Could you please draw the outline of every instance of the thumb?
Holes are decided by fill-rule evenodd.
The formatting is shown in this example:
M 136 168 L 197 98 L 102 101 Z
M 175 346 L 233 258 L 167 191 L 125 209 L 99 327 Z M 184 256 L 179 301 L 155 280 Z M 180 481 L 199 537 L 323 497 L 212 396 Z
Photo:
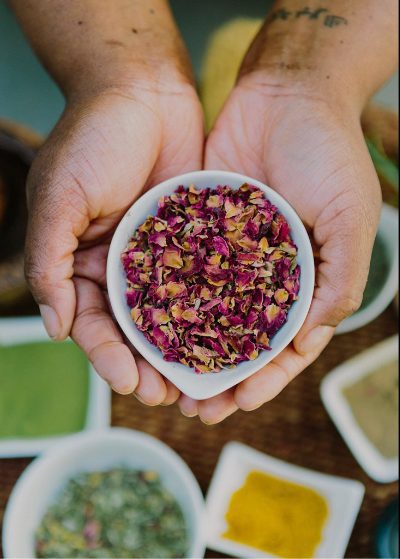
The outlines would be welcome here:
M 346 211 L 340 214 L 340 223 L 331 222 L 329 227 L 330 233 L 324 239 L 324 228 L 318 229 L 318 223 L 315 229 L 315 236 L 318 241 L 318 235 L 323 242 L 320 254 L 321 262 L 318 267 L 317 276 L 317 284 L 315 289 L 313 302 L 306 322 L 294 340 L 294 346 L 298 353 L 305 354 L 312 352 L 321 352 L 333 335 L 336 326 L 345 318 L 359 309 L 368 275 L 372 249 L 376 232 L 380 207 L 378 202 L 375 212 L 371 213 L 368 221 L 355 211 L 353 205 Z
M 29 216 L 25 249 L 25 273 L 28 284 L 39 307 L 47 331 L 50 337 L 57 340 L 64 339 L 69 335 L 74 318 L 76 302 L 75 289 L 72 279 L 73 273 L 74 252 L 78 245 L 78 238 L 86 228 L 88 223 L 86 201 L 81 189 L 72 177 L 40 181 L 34 167 L 28 181 L 29 201 Z

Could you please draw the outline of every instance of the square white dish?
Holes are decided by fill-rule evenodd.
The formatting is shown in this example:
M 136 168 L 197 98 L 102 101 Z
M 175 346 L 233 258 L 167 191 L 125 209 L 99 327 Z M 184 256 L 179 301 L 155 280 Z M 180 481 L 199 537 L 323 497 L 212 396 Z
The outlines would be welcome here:
M 85 425 L 83 431 L 106 428 L 110 425 L 111 413 L 111 391 L 108 385 L 97 374 L 88 362 L 89 374 L 89 395 Z M 0 319 L 0 345 L 14 345 L 37 342 L 50 341 L 40 317 L 22 317 L 20 318 L 6 318 Z M 38 438 L 0 439 L 0 458 L 25 457 L 35 456 L 46 450 L 66 435 Z M 73 343 L 67 341 L 61 343 Z
M 110 245 L 107 262 L 107 285 L 110 302 L 115 317 L 120 327 L 128 339 L 141 355 L 185 394 L 193 399 L 200 400 L 212 397 L 225 391 L 258 371 L 278 355 L 293 339 L 305 321 L 311 304 L 314 288 L 314 258 L 308 233 L 296 212 L 278 193 L 268 186 L 250 177 L 236 173 L 221 171 L 206 170 L 193 172 L 171 178 L 150 189 L 133 204 L 123 217 L 116 230 Z M 248 183 L 260 188 L 270 202 L 275 205 L 285 218 L 291 228 L 291 236 L 298 248 L 297 261 L 301 267 L 300 288 L 297 301 L 292 305 L 286 322 L 272 338 L 270 351 L 262 351 L 255 360 L 242 362 L 232 370 L 223 370 L 215 374 L 196 374 L 194 370 L 180 363 L 165 361 L 161 352 L 144 337 L 143 333 L 136 328 L 126 301 L 126 277 L 121 261 L 121 255 L 132 235 L 148 216 L 156 214 L 159 200 L 163 196 L 169 196 L 181 185 L 188 187 L 192 184 L 199 188 L 215 188 L 219 185 L 228 185 L 235 191 L 244 183 Z
M 353 384 L 360 379 L 373 371 L 378 367 L 397 359 L 399 355 L 399 339 L 396 335 L 372 347 L 337 367 L 326 376 L 321 384 L 320 391 L 322 400 L 332 420 L 356 459 L 369 476 L 376 481 L 386 483 L 399 479 L 399 457 L 390 459 L 382 455 L 365 434 L 354 418 L 351 408 L 342 392 L 344 388 Z
M 232 494 L 243 485 L 249 472 L 255 470 L 263 472 L 314 489 L 326 499 L 329 510 L 323 534 L 323 539 L 317 549 L 314 558 L 343 558 L 364 494 L 364 487 L 360 482 L 324 474 L 296 466 L 271 457 L 236 441 L 226 444 L 221 454 L 208 491 L 206 500 L 207 536 L 207 545 L 214 550 L 231 555 L 244 558 L 277 557 L 254 548 L 239 544 L 222 536 L 227 526 L 225 516 Z

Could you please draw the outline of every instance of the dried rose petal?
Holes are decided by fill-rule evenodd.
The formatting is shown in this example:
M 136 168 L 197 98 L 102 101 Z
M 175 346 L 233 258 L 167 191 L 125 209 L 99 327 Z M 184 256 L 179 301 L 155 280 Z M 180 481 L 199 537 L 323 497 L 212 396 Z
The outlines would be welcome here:
M 157 216 L 147 218 L 133 235 L 121 257 L 127 280 L 126 299 L 136 326 L 151 343 L 161 350 L 166 361 L 179 362 L 195 369 L 196 373 L 215 372 L 234 367 L 244 361 L 256 359 L 261 351 L 270 349 L 270 340 L 287 320 L 288 313 L 299 292 L 300 268 L 296 261 L 297 249 L 291 238 L 289 226 L 285 219 L 265 197 L 262 191 L 251 185 L 245 184 L 235 191 L 228 186 L 219 186 L 215 189 L 197 189 L 193 184 L 187 189 L 181 186 L 170 196 L 160 198 Z

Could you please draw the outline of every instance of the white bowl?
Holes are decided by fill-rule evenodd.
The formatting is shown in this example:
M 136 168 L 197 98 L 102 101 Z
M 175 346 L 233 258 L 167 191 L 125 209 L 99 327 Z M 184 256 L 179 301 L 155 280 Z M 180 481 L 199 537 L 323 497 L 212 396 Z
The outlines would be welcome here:
M 85 425 L 82 430 L 87 431 L 109 427 L 111 418 L 111 391 L 108 384 L 98 375 L 88 360 L 89 380 L 89 390 Z M 40 317 L 0 318 L 0 345 L 5 346 L 39 342 L 46 342 L 51 343 Z M 38 455 L 69 435 L 28 438 L 4 439 L 0 438 L 0 458 L 25 457 Z M 18 393 L 13 396 L 18 402 Z M 59 343 L 72 343 L 71 340 Z
M 386 204 L 383 203 L 380 221 L 377 234 L 385 247 L 389 264 L 389 270 L 385 281 L 376 295 L 368 305 L 353 314 L 340 323 L 336 329 L 335 334 L 341 334 L 353 331 L 369 323 L 379 316 L 389 305 L 394 299 L 398 290 L 399 276 L 399 260 L 398 256 L 399 246 L 399 227 L 398 210 Z
M 208 491 L 206 501 L 207 525 L 207 539 L 208 547 L 224 554 L 245 558 L 277 557 L 260 550 L 237 543 L 222 536 L 228 527 L 225 517 L 233 493 L 243 485 L 248 474 L 252 471 L 261 471 L 284 480 L 306 486 L 314 490 L 326 499 L 328 506 L 328 516 L 323 531 L 321 542 L 316 550 L 314 557 L 319 558 L 340 558 L 344 555 L 364 494 L 364 486 L 358 481 L 324 474 L 297 466 L 269 456 L 243 444 L 235 442 L 229 442 L 224 448 L 221 454 Z
M 107 469 L 123 466 L 131 467 L 135 469 L 150 469 L 159 472 L 162 482 L 180 504 L 187 523 L 190 541 L 190 548 L 186 557 L 194 558 L 203 557 L 205 549 L 203 536 L 204 502 L 198 483 L 186 463 L 170 448 L 163 443 L 146 434 L 128 429 L 114 428 L 90 433 L 83 433 L 69 437 L 29 465 L 18 481 L 9 499 L 5 513 L 3 527 L 3 550 L 6 558 L 35 558 L 34 535 L 43 517 L 59 492 L 70 478 L 81 472 Z
M 351 408 L 342 391 L 378 368 L 399 358 L 399 336 L 395 335 L 372 347 L 335 368 L 322 381 L 320 391 L 322 400 L 332 420 L 356 459 L 369 476 L 376 481 L 382 483 L 387 483 L 395 481 L 399 478 L 399 457 L 388 458 L 382 455 L 365 434 L 355 419 Z
M 308 235 L 300 219 L 290 205 L 276 191 L 256 180 L 240 174 L 222 171 L 195 171 L 168 180 L 151 189 L 136 201 L 122 219 L 115 232 L 109 250 L 107 266 L 107 284 L 110 301 L 116 319 L 126 336 L 143 357 L 185 394 L 197 400 L 209 398 L 222 392 L 237 384 L 259 370 L 279 354 L 293 339 L 305 320 L 311 303 L 314 287 L 314 263 L 312 249 Z M 148 216 L 156 214 L 159 200 L 162 196 L 172 194 L 180 184 L 186 186 L 193 184 L 200 188 L 215 187 L 219 185 L 228 185 L 237 190 L 245 182 L 251 183 L 263 191 L 268 199 L 278 208 L 290 225 L 292 237 L 298 248 L 298 256 L 297 260 L 301 267 L 299 298 L 290 309 L 287 322 L 271 340 L 271 351 L 264 351 L 254 360 L 241 363 L 234 370 L 226 370 L 213 374 L 196 374 L 193 369 L 178 363 L 165 362 L 159 349 L 152 345 L 136 327 L 133 321 L 125 298 L 126 286 L 126 279 L 120 257 L 132 235 Z

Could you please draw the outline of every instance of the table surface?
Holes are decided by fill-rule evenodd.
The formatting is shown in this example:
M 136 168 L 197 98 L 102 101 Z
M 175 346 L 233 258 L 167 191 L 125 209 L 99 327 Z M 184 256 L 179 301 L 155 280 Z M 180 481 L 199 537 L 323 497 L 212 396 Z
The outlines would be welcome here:
M 190 419 L 182 416 L 176 406 L 150 408 L 139 403 L 134 397 L 113 395 L 112 424 L 144 431 L 160 439 L 177 451 L 188 464 L 197 478 L 204 492 L 206 491 L 223 445 L 232 440 L 239 441 L 271 455 L 298 465 L 330 474 L 356 479 L 366 486 L 366 494 L 345 557 L 360 558 L 375 557 L 373 540 L 377 522 L 384 509 L 398 494 L 398 483 L 378 484 L 371 480 L 358 465 L 329 418 L 320 400 L 319 388 L 322 378 L 336 365 L 397 332 L 397 313 L 392 305 L 371 324 L 352 333 L 335 337 L 319 359 L 290 384 L 278 397 L 258 410 L 250 413 L 238 412 L 220 424 L 208 427 L 195 418 Z M 30 459 L 2 459 L 0 463 L 0 525 L 9 494 L 18 478 L 29 463 Z M 218 553 L 208 550 L 206 557 L 223 557 Z

